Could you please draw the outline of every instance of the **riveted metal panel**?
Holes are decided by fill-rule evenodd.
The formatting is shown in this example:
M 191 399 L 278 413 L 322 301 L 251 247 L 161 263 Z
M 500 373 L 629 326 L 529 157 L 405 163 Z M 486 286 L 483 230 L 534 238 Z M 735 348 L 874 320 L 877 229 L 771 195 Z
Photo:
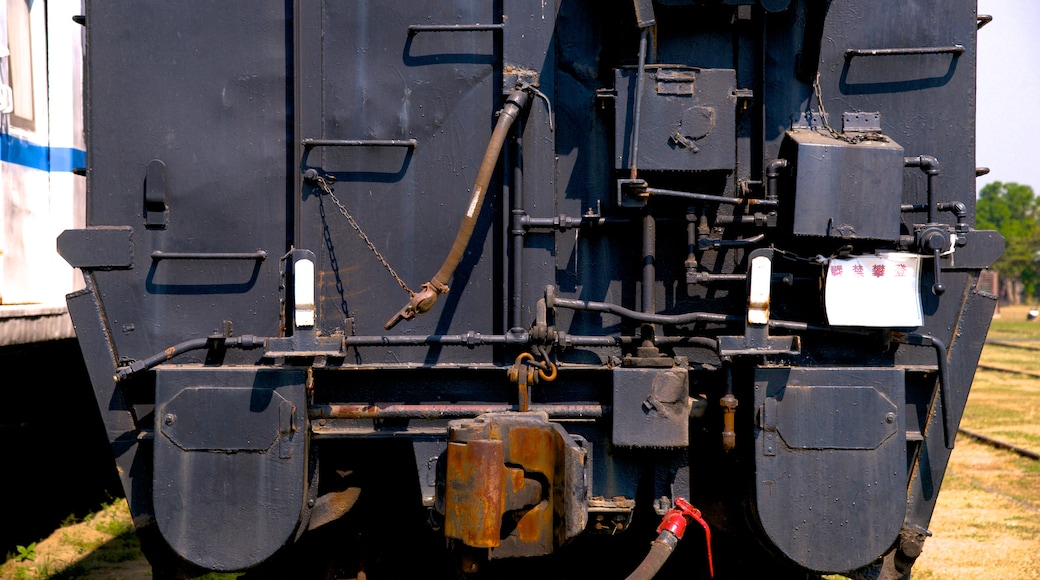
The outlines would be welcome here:
M 238 570 L 257 564 L 277 551 L 291 536 L 303 509 L 306 466 L 306 406 L 303 371 L 248 368 L 176 367 L 158 370 L 156 382 L 156 429 L 154 460 L 153 500 L 157 525 L 170 546 L 187 561 L 215 570 Z
M 778 367 L 755 370 L 755 406 L 759 421 L 755 428 L 756 447 L 755 500 L 757 516 L 768 539 L 789 558 L 806 568 L 823 572 L 840 572 L 867 565 L 896 541 L 905 515 L 907 481 L 905 423 L 901 407 L 904 396 L 903 370 L 891 368 L 818 368 Z
M 733 169 L 736 164 L 736 72 L 731 69 L 703 69 L 662 65 L 648 67 L 644 76 L 637 159 L 639 168 L 647 170 L 679 170 L 683 171 Z M 630 145 L 634 124 L 635 85 L 636 71 L 628 68 L 615 70 L 615 87 L 617 94 L 615 132 L 615 169 L 629 168 Z

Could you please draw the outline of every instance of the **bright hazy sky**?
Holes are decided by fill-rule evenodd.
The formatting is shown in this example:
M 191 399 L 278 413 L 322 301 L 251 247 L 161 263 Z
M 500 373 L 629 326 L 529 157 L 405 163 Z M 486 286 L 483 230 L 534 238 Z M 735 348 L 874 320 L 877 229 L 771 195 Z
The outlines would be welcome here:
M 977 179 L 978 189 L 992 181 L 1013 182 L 1030 186 L 1040 194 L 1040 84 L 1040 0 L 978 0 L 978 13 L 992 15 L 995 19 L 978 32 L 978 65 L 976 166 L 990 167 L 991 173 Z

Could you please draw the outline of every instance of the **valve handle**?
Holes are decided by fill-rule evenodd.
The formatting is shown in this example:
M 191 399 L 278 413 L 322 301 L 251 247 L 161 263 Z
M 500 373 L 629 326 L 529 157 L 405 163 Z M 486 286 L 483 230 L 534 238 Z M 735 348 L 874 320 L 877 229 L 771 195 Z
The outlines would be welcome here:
M 937 296 L 940 296 L 944 294 L 946 289 L 941 280 L 940 248 L 934 248 L 933 253 L 934 262 L 933 265 L 934 283 L 932 287 L 932 293 Z

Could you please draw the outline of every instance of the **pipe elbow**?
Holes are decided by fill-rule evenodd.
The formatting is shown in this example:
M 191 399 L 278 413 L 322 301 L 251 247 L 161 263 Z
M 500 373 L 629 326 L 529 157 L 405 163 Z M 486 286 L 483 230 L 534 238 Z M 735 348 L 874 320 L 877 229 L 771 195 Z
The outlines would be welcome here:
M 779 159 L 775 159 L 769 162 L 766 167 L 766 178 L 775 178 L 779 177 L 780 171 L 788 167 L 789 164 L 787 160 L 781 158 Z
M 916 157 L 908 157 L 904 158 L 904 166 L 920 168 L 924 172 L 929 175 L 938 175 L 940 170 L 939 165 L 939 161 L 934 156 L 926 155 L 921 155 Z

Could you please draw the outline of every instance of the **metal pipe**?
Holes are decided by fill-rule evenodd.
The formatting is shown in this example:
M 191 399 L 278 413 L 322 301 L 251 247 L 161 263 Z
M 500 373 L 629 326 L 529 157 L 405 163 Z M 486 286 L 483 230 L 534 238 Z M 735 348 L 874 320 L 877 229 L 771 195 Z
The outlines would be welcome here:
M 854 57 L 871 56 L 893 56 L 916 55 L 943 54 L 950 54 L 957 56 L 965 52 L 965 46 L 958 44 L 949 46 L 929 47 L 897 48 L 879 49 L 847 49 L 845 52 L 845 58 L 850 59 Z
M 489 31 L 500 30 L 504 29 L 504 24 L 460 24 L 418 25 L 409 25 L 408 30 L 409 34 L 414 34 L 420 32 L 462 32 Z
M 565 231 L 573 228 L 587 226 L 599 226 L 623 224 L 630 223 L 630 220 L 622 218 L 609 218 L 598 216 L 588 216 L 574 217 L 561 214 L 557 216 L 544 218 L 531 217 L 525 214 L 521 220 L 521 225 L 525 230 L 542 229 Z
M 261 261 L 265 260 L 268 252 L 261 250 L 254 252 L 235 253 L 231 252 L 216 252 L 212 253 L 192 252 L 173 252 L 153 251 L 150 255 L 151 259 L 155 261 L 166 260 L 252 260 Z
M 513 179 L 511 184 L 512 208 L 511 212 L 512 218 L 511 234 L 512 238 L 512 256 L 511 260 L 512 272 L 510 303 L 510 328 L 520 328 L 522 313 L 522 291 L 524 236 L 525 232 L 524 220 L 527 216 L 524 208 L 523 189 L 523 171 L 519 159 L 519 151 L 517 151 L 517 158 L 514 162 Z
M 642 279 L 641 300 L 642 312 L 652 315 L 656 310 L 656 303 L 654 290 L 656 274 L 655 266 L 656 252 L 656 223 L 648 203 L 644 211 L 642 227 Z
M 641 34 L 639 48 L 639 59 L 636 80 L 636 93 L 633 108 L 633 130 L 630 145 L 629 161 L 630 175 L 630 179 L 637 179 L 638 171 L 637 164 L 641 109 L 641 103 L 643 96 L 643 89 L 649 32 L 650 28 L 643 28 Z
M 309 419 L 423 419 L 431 420 L 475 417 L 482 414 L 519 411 L 519 406 L 511 404 L 437 404 L 337 404 L 312 405 L 308 411 Z M 596 419 L 609 415 L 609 406 L 593 403 L 569 403 L 567 404 L 537 404 L 529 405 L 529 411 L 543 411 L 553 418 Z
M 779 178 L 781 170 L 788 167 L 788 161 L 785 159 L 775 159 L 767 164 L 766 171 L 766 198 L 776 203 L 778 199 L 777 182 Z
M 304 148 L 325 147 L 405 147 L 414 150 L 417 146 L 417 139 L 411 139 L 402 140 L 388 139 L 302 139 L 301 144 Z
M 471 331 L 463 334 L 443 335 L 411 336 L 407 335 L 395 336 L 350 336 L 343 338 L 346 347 L 369 346 L 426 346 L 431 345 L 454 346 L 465 346 L 471 348 L 488 345 L 513 344 L 526 344 L 530 341 L 526 332 L 516 335 L 487 335 Z
M 645 191 L 648 195 L 672 197 L 732 205 L 757 205 L 774 207 L 778 205 L 775 200 L 743 197 L 738 197 L 734 198 L 702 193 L 688 192 L 656 188 L 646 188 Z
M 742 323 L 745 317 L 703 312 L 697 312 L 673 315 L 655 314 L 634 311 L 614 304 L 561 298 L 554 298 L 551 304 L 546 304 L 550 307 L 560 307 L 575 310 L 609 313 L 639 322 L 654 324 L 673 325 L 687 324 L 697 322 Z
M 929 346 L 935 350 L 937 359 L 940 405 L 943 430 L 947 449 L 953 449 L 956 436 L 956 430 L 952 424 L 952 417 L 950 408 L 952 395 L 951 391 L 952 387 L 948 370 L 947 351 L 945 343 L 936 337 L 930 335 L 893 332 L 891 336 L 893 342 L 916 346 Z
M 904 157 L 904 167 L 914 167 L 918 168 L 927 175 L 927 187 L 928 223 L 936 223 L 938 209 L 935 202 L 933 179 L 939 175 L 939 162 L 935 157 L 927 155 L 923 155 L 916 157 Z
M 210 337 L 193 339 L 179 343 L 147 358 L 117 369 L 114 377 L 116 381 L 121 381 L 136 373 L 153 368 L 158 365 L 184 353 L 211 347 L 238 348 L 245 350 L 263 347 L 267 339 L 251 335 L 227 338 L 221 337 Z

